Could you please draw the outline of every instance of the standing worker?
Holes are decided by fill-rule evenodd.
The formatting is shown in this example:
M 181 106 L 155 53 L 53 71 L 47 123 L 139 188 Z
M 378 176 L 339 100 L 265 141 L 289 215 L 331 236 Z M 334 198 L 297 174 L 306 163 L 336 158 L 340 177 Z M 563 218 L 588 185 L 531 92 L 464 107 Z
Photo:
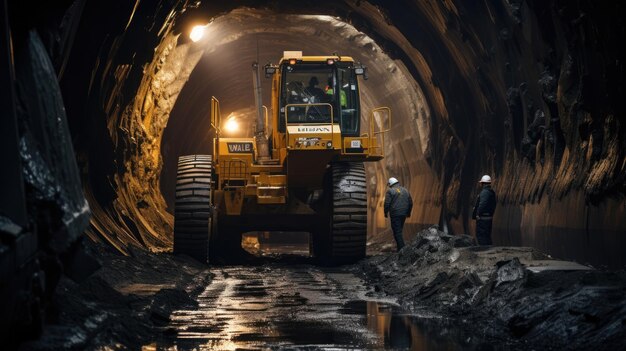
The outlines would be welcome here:
M 398 252 L 404 246 L 403 233 L 402 232 L 406 217 L 410 217 L 413 205 L 412 199 L 407 189 L 399 185 L 398 179 L 391 177 L 388 182 L 389 188 L 386 193 L 384 203 L 384 215 L 386 219 L 390 215 L 391 226 L 397 245 Z
M 491 235 L 493 218 L 496 205 L 496 195 L 494 191 L 491 187 L 492 178 L 488 175 L 484 175 L 479 182 L 481 185 L 482 189 L 477 198 L 473 211 L 472 218 L 476 220 L 476 238 L 479 245 L 492 245 Z

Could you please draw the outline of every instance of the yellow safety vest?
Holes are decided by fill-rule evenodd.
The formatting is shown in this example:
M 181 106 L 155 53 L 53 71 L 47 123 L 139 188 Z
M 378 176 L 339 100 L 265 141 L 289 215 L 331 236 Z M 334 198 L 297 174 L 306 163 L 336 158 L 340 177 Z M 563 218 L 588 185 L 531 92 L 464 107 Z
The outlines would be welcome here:
M 345 91 L 340 89 L 340 101 L 341 107 L 347 107 L 347 97 Z M 333 95 L 334 92 L 332 88 L 328 88 L 327 90 L 326 88 L 326 93 L 329 95 Z

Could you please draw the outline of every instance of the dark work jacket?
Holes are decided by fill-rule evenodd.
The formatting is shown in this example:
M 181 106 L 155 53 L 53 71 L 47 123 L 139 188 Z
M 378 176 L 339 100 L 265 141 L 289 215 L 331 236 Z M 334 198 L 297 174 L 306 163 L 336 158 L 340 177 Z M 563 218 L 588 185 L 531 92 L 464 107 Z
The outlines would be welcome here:
M 491 186 L 485 186 L 481 191 L 476 200 L 476 203 L 473 210 L 472 218 L 475 219 L 478 217 L 491 217 L 495 214 L 496 201 L 497 201 L 495 192 L 492 190 Z
M 413 205 L 412 199 L 407 189 L 397 184 L 396 184 L 388 188 L 385 196 L 384 207 L 384 211 L 385 215 L 389 214 L 391 217 L 402 216 L 410 216 Z

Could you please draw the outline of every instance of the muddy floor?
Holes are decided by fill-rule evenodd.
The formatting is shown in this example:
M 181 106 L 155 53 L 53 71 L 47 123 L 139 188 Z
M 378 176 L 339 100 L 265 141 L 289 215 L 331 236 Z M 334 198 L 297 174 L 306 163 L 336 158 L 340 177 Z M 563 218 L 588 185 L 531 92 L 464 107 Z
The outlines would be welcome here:
M 372 291 L 356 276 L 342 269 L 330 269 L 307 265 L 284 266 L 279 264 L 267 264 L 256 267 L 226 267 L 215 270 L 215 279 L 198 298 L 200 308 L 174 311 L 169 327 L 171 332 L 150 344 L 154 349 L 167 348 L 210 350 L 261 349 L 338 349 L 353 348 L 362 349 L 411 348 L 415 349 L 444 347 L 455 350 L 467 344 L 467 339 L 451 338 L 429 333 L 417 320 L 412 320 L 413 315 L 401 309 L 395 300 Z
M 79 281 L 63 278 L 57 289 L 45 333 L 40 340 L 21 344 L 20 350 L 202 350 L 275 349 L 298 350 L 334 349 L 479 350 L 532 349 L 624 349 L 626 345 L 626 279 L 623 272 L 603 272 L 566 266 L 566 270 L 550 270 L 551 258 L 528 248 L 477 248 L 468 236 L 449 236 L 433 228 L 417 234 L 407 247 L 398 253 L 380 253 L 351 266 L 323 267 L 307 256 L 306 246 L 296 242 L 285 246 L 251 244 L 260 256 L 240 266 L 207 267 L 185 257 L 136 251 L 125 257 L 95 245 L 87 245 L 88 252 L 102 266 L 93 275 Z
M 265 248 L 263 256 L 245 265 L 207 268 L 183 257 L 135 252 L 128 258 L 100 249 L 92 251 L 102 265 L 101 269 L 79 284 L 65 278 L 60 284 L 54 301 L 57 312 L 50 320 L 43 338 L 21 345 L 22 350 L 205 350 L 267 349 L 309 350 L 324 349 L 410 349 L 417 350 L 440 349 L 459 350 L 483 344 L 481 340 L 451 326 L 441 315 L 417 314 L 404 309 L 395 298 L 374 290 L 363 279 L 344 267 L 321 267 L 308 257 L 300 245 L 291 245 L 281 248 L 270 246 Z M 300 255 L 281 255 L 287 250 Z

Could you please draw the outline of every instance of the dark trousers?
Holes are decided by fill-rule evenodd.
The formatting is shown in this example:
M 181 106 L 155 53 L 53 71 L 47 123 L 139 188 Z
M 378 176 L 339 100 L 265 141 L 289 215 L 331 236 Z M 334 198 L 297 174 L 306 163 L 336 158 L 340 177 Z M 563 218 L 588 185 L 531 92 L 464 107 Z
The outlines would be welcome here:
M 478 244 L 482 246 L 487 245 L 492 245 L 491 234 L 492 229 L 492 225 L 493 219 L 478 219 L 476 222 L 476 237 Z
M 397 244 L 397 248 L 398 252 L 403 246 L 404 248 L 405 244 L 403 238 L 403 234 L 402 232 L 406 217 L 404 216 L 391 216 L 393 217 L 390 217 L 392 232 L 393 231 L 394 238 Z

